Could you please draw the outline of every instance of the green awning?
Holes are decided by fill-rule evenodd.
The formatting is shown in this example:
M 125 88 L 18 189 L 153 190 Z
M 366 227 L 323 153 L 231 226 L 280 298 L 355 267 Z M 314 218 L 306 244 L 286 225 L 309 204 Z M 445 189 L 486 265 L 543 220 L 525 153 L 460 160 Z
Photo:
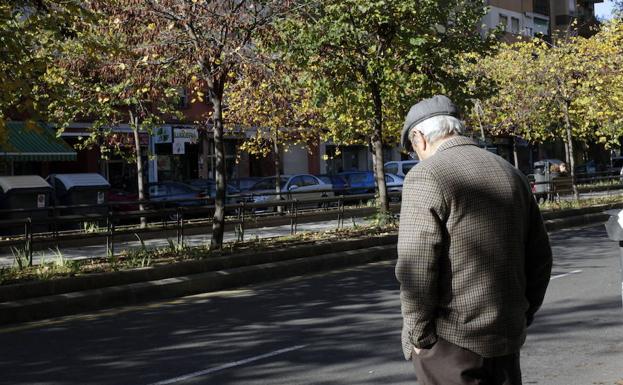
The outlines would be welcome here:
M 0 160 L 25 161 L 74 161 L 77 159 L 76 152 L 65 142 L 60 138 L 56 137 L 55 132 L 43 123 L 14 122 L 5 122 L 8 138 L 0 138 Z

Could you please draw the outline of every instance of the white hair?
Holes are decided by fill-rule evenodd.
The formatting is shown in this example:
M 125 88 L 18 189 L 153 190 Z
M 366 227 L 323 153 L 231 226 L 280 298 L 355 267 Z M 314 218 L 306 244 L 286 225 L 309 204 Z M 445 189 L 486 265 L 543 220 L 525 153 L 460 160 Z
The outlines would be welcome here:
M 420 131 L 424 136 L 428 143 L 432 144 L 441 139 L 451 135 L 459 135 L 463 133 L 464 129 L 463 123 L 458 119 L 452 116 L 446 115 L 439 115 L 427 119 L 415 125 L 411 132 Z

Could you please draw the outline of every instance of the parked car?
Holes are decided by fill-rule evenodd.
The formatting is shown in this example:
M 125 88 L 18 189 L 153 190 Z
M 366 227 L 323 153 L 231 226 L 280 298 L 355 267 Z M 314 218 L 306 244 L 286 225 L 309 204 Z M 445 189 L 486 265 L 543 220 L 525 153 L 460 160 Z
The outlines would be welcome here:
M 393 193 L 402 192 L 403 184 L 405 179 L 392 173 L 386 173 L 385 176 L 386 187 L 388 193 Z M 400 202 L 401 199 L 399 195 L 390 197 L 390 201 L 395 202 Z
M 111 206 L 112 210 L 117 211 L 136 211 L 140 209 L 138 203 L 132 203 L 138 201 L 138 194 L 126 191 L 119 189 L 110 189 L 108 192 L 108 201 Z
M 419 163 L 419 160 L 405 160 L 403 161 L 392 161 L 385 163 L 384 168 L 385 173 L 393 174 L 403 178 L 406 176 L 409 170 Z
M 240 178 L 229 180 L 228 182 L 229 184 L 237 189 L 241 192 L 245 192 L 249 191 L 254 184 L 255 184 L 263 178 L 259 177 L 242 177 L 244 178 Z
M 389 192 L 402 192 L 403 182 L 404 184 L 404 178 L 401 177 L 397 175 L 389 173 L 385 173 L 385 180 L 388 193 Z
M 335 195 L 343 195 L 348 194 L 348 189 L 349 191 L 350 186 L 347 180 L 343 176 L 339 175 L 332 175 L 324 174 L 322 175 L 316 175 L 319 179 L 326 183 L 331 185 Z
M 375 180 L 373 172 L 367 171 L 352 171 L 348 172 L 343 172 L 339 174 L 341 176 L 345 178 L 351 187 L 348 191 L 348 195 L 365 194 L 374 193 L 375 189 Z
M 332 185 L 326 183 L 317 177 L 309 174 L 298 174 L 294 175 L 284 175 L 280 176 L 280 184 L 282 193 L 281 200 L 288 198 L 296 199 L 302 202 L 304 206 L 310 206 L 305 201 L 317 200 L 321 198 L 329 197 L 333 197 L 334 193 L 331 191 Z M 257 182 L 250 190 L 254 203 L 262 203 L 277 202 L 280 198 L 275 192 L 276 180 L 276 176 L 264 178 Z M 264 211 L 274 211 L 276 207 L 269 207 Z M 311 206 L 322 206 L 322 204 L 312 202 Z
M 185 206 L 190 206 L 203 205 L 207 203 L 207 199 L 197 199 L 200 198 L 205 198 L 206 194 L 202 191 L 190 185 L 181 182 L 169 181 L 150 183 L 148 186 L 148 199 L 152 202 L 158 203 L 158 206 L 172 207 Z
M 575 171 L 576 175 L 579 174 L 583 174 L 585 175 L 580 175 L 580 177 L 588 177 L 588 176 L 596 173 L 598 168 L 596 162 L 593 160 L 591 160 L 575 167 Z
M 187 181 L 187 184 L 203 192 L 205 196 L 214 199 L 216 198 L 216 181 L 212 179 L 195 179 Z M 240 191 L 232 185 L 228 184 L 226 188 L 226 204 L 235 204 L 241 202 Z

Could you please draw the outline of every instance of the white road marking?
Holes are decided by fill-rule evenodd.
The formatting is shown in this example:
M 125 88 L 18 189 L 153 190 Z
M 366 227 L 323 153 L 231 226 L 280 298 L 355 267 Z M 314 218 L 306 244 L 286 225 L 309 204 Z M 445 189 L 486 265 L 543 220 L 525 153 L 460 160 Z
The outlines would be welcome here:
M 554 276 L 550 278 L 550 281 L 555 279 L 560 278 L 571 275 L 580 273 L 583 271 L 581 270 L 575 270 L 568 273 Z
M 152 385 L 163 385 L 172 384 L 205 375 L 220 371 L 234 367 L 244 365 L 256 361 L 275 356 L 296 350 L 300 350 L 308 346 L 306 345 L 298 345 L 295 346 L 278 350 L 261 355 L 225 364 L 212 368 L 194 372 L 181 376 L 151 384 Z

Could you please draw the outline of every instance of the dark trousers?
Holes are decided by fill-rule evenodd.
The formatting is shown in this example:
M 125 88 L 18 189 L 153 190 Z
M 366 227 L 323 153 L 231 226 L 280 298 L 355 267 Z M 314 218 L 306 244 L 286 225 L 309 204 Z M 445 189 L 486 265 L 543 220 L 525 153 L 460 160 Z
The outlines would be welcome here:
M 431 349 L 422 349 L 418 355 L 413 351 L 412 358 L 415 369 L 416 375 L 420 385 L 522 385 L 519 356 L 519 352 L 505 356 L 490 358 L 486 358 L 442 339 L 438 339 Z

